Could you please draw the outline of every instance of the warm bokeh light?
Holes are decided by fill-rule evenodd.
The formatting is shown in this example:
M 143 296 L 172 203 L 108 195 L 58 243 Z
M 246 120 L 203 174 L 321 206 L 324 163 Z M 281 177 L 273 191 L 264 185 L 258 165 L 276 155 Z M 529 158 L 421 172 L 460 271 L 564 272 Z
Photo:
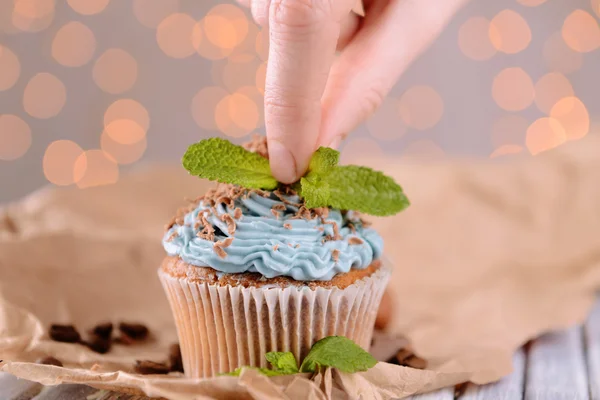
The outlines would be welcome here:
M 418 130 L 425 130 L 434 127 L 440 120 L 444 112 L 444 104 L 443 100 L 437 91 L 431 87 L 422 85 L 424 86 L 414 86 L 408 89 L 401 97 L 399 103 L 399 109 L 400 115 L 405 124 Z
M 491 141 L 493 145 L 497 147 L 505 145 L 520 144 L 524 143 L 526 133 L 530 123 L 526 118 L 516 114 L 507 114 L 493 121 L 491 132 Z
M 74 168 L 76 160 L 84 153 L 80 146 L 74 142 L 69 140 L 58 140 L 51 143 L 46 150 L 43 159 L 43 169 L 46 179 L 53 184 L 62 186 L 71 185 L 83 177 L 84 170 L 80 169 L 76 177 Z
M 17 81 L 20 75 L 21 66 L 18 58 L 12 50 L 7 47 L 0 45 L 0 92 L 11 88 Z
M 557 102 L 552 108 L 550 112 L 551 117 L 559 121 L 564 128 L 567 140 L 574 140 L 581 139 L 589 133 L 590 127 L 590 118 L 586 105 L 578 98 L 573 96 L 564 98 Z
M 215 119 L 218 129 L 227 136 L 236 137 L 242 137 L 252 132 L 257 128 L 259 120 L 259 113 L 257 105 L 251 98 L 244 94 L 236 92 L 223 98 L 217 105 L 215 111 Z
M 138 68 L 136 60 L 127 52 L 121 49 L 115 48 L 107 49 L 97 60 L 93 68 L 93 78 L 96 84 L 104 91 L 113 94 L 118 94 L 129 90 L 135 83 L 137 78 Z
M 60 65 L 71 67 L 78 67 L 84 65 L 90 61 L 95 51 L 96 45 L 96 40 L 92 31 L 85 25 L 76 21 L 72 21 L 62 26 L 57 32 L 52 43 L 52 56 Z
M 369 159 L 380 158 L 384 156 L 384 152 L 378 142 L 370 138 L 360 137 L 355 139 L 351 136 L 342 142 L 342 148 L 340 156 L 340 164 L 357 164 L 357 159 Z
M 529 75 L 522 68 L 506 68 L 496 75 L 493 82 L 492 91 L 492 95 L 498 106 L 508 111 L 518 111 L 523 110 L 530 106 L 534 100 L 535 94 L 534 85 Z
M 179 59 L 188 57 L 194 53 L 195 49 L 193 43 L 201 41 L 201 31 L 194 29 L 196 22 L 190 15 L 182 13 L 176 13 L 168 16 L 158 25 L 156 33 L 156 40 L 161 50 L 168 56 Z
M 135 121 L 144 131 L 148 130 L 150 121 L 148 112 L 142 104 L 132 99 L 120 99 L 111 104 L 107 109 L 104 115 L 104 125 L 105 127 L 117 120 L 125 119 Z
M 0 114 L 0 160 L 14 160 L 19 158 L 27 152 L 31 144 L 31 130 L 27 123 L 17 116 L 9 114 Z
M 56 116 L 64 107 L 66 100 L 66 90 L 65 86 L 58 78 L 51 74 L 47 73 L 39 73 L 30 80 L 24 90 L 23 105 L 26 112 L 30 115 L 37 118 L 44 119 L 50 118 Z
M 376 138 L 381 140 L 390 141 L 395 140 L 401 137 L 406 133 L 407 129 L 398 112 L 399 106 L 399 100 L 389 96 L 384 99 L 381 105 L 370 118 L 366 121 L 366 125 L 371 135 Z
M 112 184 L 117 182 L 119 177 L 119 172 L 118 165 L 115 159 L 107 153 L 99 149 L 95 149 L 86 151 L 77 158 L 74 165 L 74 173 L 75 177 L 82 177 L 76 181 L 78 188 L 84 188 Z
M 206 38 L 214 45 L 219 48 L 226 49 L 233 49 L 244 41 L 248 32 L 248 21 L 246 15 L 239 7 L 229 4 L 219 4 L 212 8 L 206 15 L 204 19 Z
M 163 21 L 168 16 L 179 11 L 180 4 L 179 0 L 133 0 L 133 12 L 138 21 L 143 25 L 149 28 L 156 28 L 162 20 Z
M 524 149 L 522 146 L 516 145 L 512 145 L 508 144 L 510 145 L 503 145 L 494 150 L 494 151 L 490 156 L 491 159 L 497 158 L 502 156 L 513 155 L 522 153 Z
M 269 49 L 269 44 L 268 31 L 264 30 L 260 30 L 256 36 L 255 49 L 257 53 L 261 60 L 266 61 L 268 57 Z
M 15 0 L 13 9 L 11 15 L 11 22 L 14 27 L 21 31 L 28 32 L 39 32 L 49 27 L 54 19 L 55 9 L 54 0 Z M 8 0 L 3 1 L 8 2 Z
M 146 130 L 134 120 L 126 119 L 116 119 L 105 126 L 105 132 L 109 135 L 111 139 L 118 143 L 126 145 L 130 145 L 140 141 L 145 138 Z
M 593 11 L 596 13 L 599 18 L 600 18 L 600 0 L 591 0 L 591 3 Z
M 538 154 L 556 147 L 564 143 L 566 139 L 565 130 L 559 121 L 553 118 L 544 117 L 537 120 L 527 129 L 526 145 L 532 155 Z
M 86 15 L 91 15 L 99 13 L 103 11 L 111 0 L 67 0 L 67 2 L 73 10 L 81 14 Z
M 488 60 L 498 52 L 490 40 L 490 29 L 497 29 L 491 26 L 489 20 L 480 16 L 475 16 L 467 20 L 460 28 L 458 34 L 458 41 L 459 47 L 464 55 L 474 60 L 481 61 Z
M 219 47 L 206 38 L 207 32 L 207 28 L 205 25 L 205 20 L 203 19 L 196 23 L 193 29 L 192 36 L 192 44 L 197 53 L 203 57 L 210 60 L 220 60 L 225 58 L 232 54 L 235 48 L 225 48 Z
M 223 69 L 222 76 L 222 81 L 225 87 L 231 92 L 233 92 L 239 88 L 245 86 L 256 86 L 256 81 L 257 71 L 260 65 L 260 60 L 252 54 L 241 54 L 237 56 L 229 58 Z
M 520 4 L 531 7 L 537 6 L 542 4 L 546 2 L 548 0 L 517 0 Z
M 565 20 L 562 29 L 562 36 L 566 44 L 575 51 L 584 53 L 594 51 L 600 47 L 600 27 L 598 22 L 592 15 L 585 11 L 579 9 L 572 12 Z
M 14 5 L 12 2 L 6 1 L 0 1 L 0 33 L 9 34 L 14 34 L 20 32 L 12 23 L 12 17 Z
M 556 32 L 546 40 L 543 50 L 543 55 L 546 65 L 549 70 L 567 74 L 577 71 L 583 66 L 583 57 L 582 53 L 574 51 L 564 41 L 561 32 Z
M 266 77 L 267 67 L 267 63 L 263 62 L 258 68 L 256 72 L 256 78 L 255 76 L 256 82 L 256 86 L 261 93 L 264 94 L 265 90 Z
M 514 54 L 522 51 L 528 46 L 531 41 L 532 36 L 530 28 L 526 20 L 518 13 L 512 10 L 507 9 L 496 14 L 490 23 L 489 38 L 494 47 L 499 51 L 509 54 Z
M 437 160 L 443 158 L 445 154 L 444 150 L 436 143 L 432 140 L 428 139 L 424 139 L 413 142 L 406 148 L 402 154 L 403 158 L 411 159 L 415 159 L 424 161 L 433 160 Z
M 238 89 L 237 92 L 238 93 L 246 96 L 252 100 L 256 106 L 258 110 L 258 117 L 257 128 L 264 126 L 264 95 L 259 90 L 256 86 L 252 85 L 253 86 L 245 86 Z
M 116 141 L 105 131 L 101 136 L 101 149 L 111 156 L 120 164 L 130 164 L 139 160 L 143 155 L 147 147 L 147 141 L 145 137 L 141 139 L 141 140 L 131 144 L 123 144 Z
M 535 102 L 539 110 L 548 115 L 553 107 L 561 98 L 573 96 L 574 93 L 573 88 L 570 82 L 563 74 L 553 72 L 555 73 L 548 73 L 538 80 L 535 86 Z
M 191 104 L 191 112 L 194 120 L 199 127 L 208 130 L 218 130 L 215 120 L 215 111 L 218 103 L 228 95 L 227 91 L 221 87 L 214 86 L 201 89 L 194 97 Z

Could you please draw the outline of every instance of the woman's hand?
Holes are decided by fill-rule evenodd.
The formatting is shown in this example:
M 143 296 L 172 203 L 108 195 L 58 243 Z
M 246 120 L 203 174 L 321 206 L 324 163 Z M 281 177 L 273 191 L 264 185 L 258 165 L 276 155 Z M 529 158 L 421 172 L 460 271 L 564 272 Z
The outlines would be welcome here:
M 357 0 L 238 0 L 243 4 L 250 7 L 255 21 L 269 31 L 270 46 L 265 91 L 265 120 L 272 174 L 281 182 L 292 183 L 302 176 L 314 151 L 320 146 L 337 147 L 342 139 L 376 109 L 407 67 L 439 34 L 454 14 L 467 0 L 364 0 L 365 18 L 351 11 Z M 335 57 L 336 49 L 342 53 Z

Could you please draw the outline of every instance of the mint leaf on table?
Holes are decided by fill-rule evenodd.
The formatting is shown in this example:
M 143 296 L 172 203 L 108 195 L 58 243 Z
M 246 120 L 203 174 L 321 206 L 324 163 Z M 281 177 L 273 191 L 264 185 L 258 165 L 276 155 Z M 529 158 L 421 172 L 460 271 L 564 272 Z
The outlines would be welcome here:
M 331 336 L 320 340 L 315 343 L 301 365 L 300 372 L 315 372 L 318 367 L 329 367 L 336 368 L 343 372 L 352 373 L 361 371 L 365 371 L 376 365 L 377 361 L 373 356 L 349 339 L 342 336 Z
M 266 354 L 266 358 L 273 367 L 275 371 L 280 372 L 283 374 L 293 374 L 299 372 L 297 362 L 293 353 L 289 352 L 270 352 Z
M 274 190 L 279 184 L 271 173 L 268 159 L 249 151 L 226 140 L 218 138 L 210 138 L 189 146 L 183 158 L 183 166 L 193 175 L 219 182 L 233 184 L 252 189 Z

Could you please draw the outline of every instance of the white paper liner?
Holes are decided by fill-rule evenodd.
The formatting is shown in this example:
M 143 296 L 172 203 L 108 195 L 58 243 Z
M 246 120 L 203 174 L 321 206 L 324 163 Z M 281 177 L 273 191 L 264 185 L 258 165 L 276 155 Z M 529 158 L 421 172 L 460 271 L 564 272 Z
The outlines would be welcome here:
M 390 267 L 384 263 L 380 269 L 344 289 L 317 287 L 314 291 L 308 287 L 267 288 L 222 286 L 190 281 L 184 278 L 176 278 L 159 269 L 159 276 L 169 300 L 177 328 L 185 372 L 188 377 L 209 377 L 232 371 L 241 366 L 267 367 L 265 353 L 273 351 L 291 351 L 298 360 L 302 360 L 315 342 L 324 337 L 336 335 L 346 336 L 365 349 L 369 349 L 379 304 L 390 276 Z

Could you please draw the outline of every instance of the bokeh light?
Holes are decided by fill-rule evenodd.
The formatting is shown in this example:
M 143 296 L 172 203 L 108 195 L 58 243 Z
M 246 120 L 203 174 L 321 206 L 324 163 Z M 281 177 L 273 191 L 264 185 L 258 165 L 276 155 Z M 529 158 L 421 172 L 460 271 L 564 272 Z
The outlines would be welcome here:
M 436 90 L 429 86 L 414 86 L 408 89 L 401 97 L 399 103 L 399 109 L 400 115 L 405 124 L 418 130 L 425 130 L 434 127 L 440 120 L 444 112 L 444 103 L 441 97 Z
M 135 122 L 145 131 L 147 131 L 149 127 L 149 115 L 145 107 L 138 102 L 132 99 L 120 99 L 111 104 L 107 109 L 104 115 L 104 125 L 105 127 L 117 120 L 127 119 Z
M 0 33 L 11 34 L 18 33 L 19 31 L 12 23 L 12 18 L 14 3 L 10 1 L 0 1 Z
M 481 61 L 488 60 L 494 56 L 497 51 L 490 40 L 490 30 L 496 28 L 490 25 L 490 20 L 480 16 L 475 16 L 467 20 L 460 28 L 458 34 L 458 41 L 459 47 L 464 55 L 474 60 Z M 499 33 L 495 33 L 495 35 L 499 35 Z
M 51 143 L 46 150 L 43 159 L 43 169 L 46 179 L 50 182 L 56 185 L 64 186 L 73 184 L 77 181 L 82 178 L 84 171 L 80 169 L 76 177 L 74 168 L 76 160 L 84 153 L 80 146 L 74 142 L 69 140 L 58 140 Z
M 375 138 L 386 141 L 390 141 L 395 140 L 403 136 L 408 129 L 400 117 L 398 110 L 399 108 L 399 100 L 389 96 L 383 100 L 381 105 L 370 118 L 366 121 L 366 125 L 371 135 Z
M 222 71 L 222 81 L 227 90 L 232 92 L 243 86 L 256 86 L 256 81 L 257 71 L 260 65 L 260 60 L 253 55 L 247 53 L 229 57 Z
M 73 10 L 81 14 L 86 15 L 91 15 L 99 13 L 103 11 L 111 0 L 67 0 L 67 2 Z
M 566 44 L 575 51 L 584 53 L 594 51 L 600 47 L 600 27 L 597 20 L 592 15 L 585 11 L 580 9 L 572 12 L 565 20 L 562 29 L 562 36 Z
M 502 156 L 513 155 L 522 153 L 524 149 L 522 146 L 509 144 L 507 145 L 503 145 L 494 150 L 492 154 L 491 153 L 490 158 L 494 159 Z
M 182 13 L 176 13 L 168 16 L 158 25 L 156 33 L 156 40 L 161 50 L 168 56 L 179 59 L 188 57 L 196 52 L 193 43 L 201 41 L 201 31 L 194 29 L 196 22 L 190 15 Z
M 117 182 L 119 177 L 119 172 L 118 165 L 115 159 L 103 150 L 97 149 L 85 151 L 77 158 L 74 165 L 74 174 L 76 178 L 80 176 L 82 177 L 76 181 L 78 188 L 85 188 L 104 185 L 113 184 Z
M 530 7 L 532 7 L 540 5 L 546 2 L 548 0 L 516 0 L 521 4 Z
M 263 94 L 264 94 L 265 90 L 266 79 L 267 67 L 267 62 L 263 62 L 258 68 L 256 72 L 256 86 L 259 91 Z
M 218 129 L 215 119 L 215 113 L 217 105 L 229 94 L 225 89 L 215 86 L 202 88 L 192 99 L 191 108 L 192 117 L 198 126 L 207 130 L 218 130 Z
M 253 85 L 254 86 L 245 86 L 238 89 L 237 93 L 241 94 L 251 99 L 255 104 L 258 110 L 258 117 L 257 128 L 263 127 L 265 122 L 264 119 L 264 95 L 259 91 L 257 87 Z
M 25 154 L 31 145 L 31 130 L 27 123 L 17 116 L 9 114 L 0 114 L 0 160 L 14 160 L 19 158 Z
M 144 128 L 134 120 L 128 119 L 117 119 L 112 121 L 105 126 L 105 131 L 115 142 L 126 145 L 131 145 L 144 139 L 146 132 Z
M 535 94 L 534 85 L 529 75 L 522 68 L 506 68 L 496 75 L 493 82 L 492 91 L 492 95 L 498 106 L 508 111 L 518 111 L 523 110 L 530 106 L 534 100 Z
M 546 41 L 543 48 L 543 55 L 545 63 L 548 69 L 552 71 L 568 74 L 579 70 L 583 64 L 583 57 L 582 53 L 574 51 L 565 43 L 561 32 L 554 32 Z
M 12 50 L 7 47 L 0 45 L 0 91 L 7 90 L 14 86 L 18 79 L 20 75 L 21 66 L 18 58 Z
M 130 164 L 139 160 L 143 155 L 147 147 L 147 141 L 145 137 L 135 143 L 129 144 L 123 144 L 116 141 L 105 131 L 101 136 L 101 149 L 113 158 L 120 164 Z
M 127 52 L 118 48 L 112 48 L 107 50 L 97 59 L 93 69 L 93 78 L 98 87 L 107 93 L 118 94 L 129 90 L 135 83 L 137 78 L 138 68 L 136 60 Z
M 219 48 L 226 49 L 233 49 L 244 41 L 248 32 L 248 21 L 246 15 L 239 7 L 229 4 L 219 4 L 214 7 L 208 12 L 204 18 L 204 23 L 206 38 L 214 45 Z
M 566 97 L 557 102 L 552 108 L 550 112 L 550 116 L 560 122 L 565 131 L 566 137 L 569 140 L 574 140 L 581 139 L 589 133 L 590 127 L 590 119 L 588 111 L 584 103 L 578 98 L 573 96 L 571 97 Z
M 248 96 L 242 93 L 236 92 L 223 98 L 217 105 L 215 111 L 215 121 L 219 130 L 226 135 L 232 137 L 242 137 L 252 132 L 258 127 L 259 118 L 259 112 L 257 104 Z
M 78 67 L 84 65 L 90 61 L 95 51 L 96 45 L 96 40 L 92 31 L 85 25 L 76 21 L 72 21 L 62 26 L 57 32 L 52 43 L 52 56 L 60 65 L 71 67 Z
M 11 15 L 11 21 L 13 26 L 22 31 L 27 32 L 38 32 L 48 28 L 54 19 L 55 9 L 55 4 L 54 0 L 14 0 L 14 6 Z M 8 0 L 3 1 L 9 2 Z
M 192 34 L 192 44 L 197 53 L 203 57 L 210 60 L 220 60 L 225 58 L 232 54 L 235 48 L 227 48 L 219 47 L 206 38 L 207 33 L 207 29 L 204 18 L 195 24 Z
M 496 148 L 504 145 L 523 144 L 525 139 L 527 130 L 530 124 L 526 118 L 516 114 L 507 114 L 493 121 L 491 132 L 491 142 Z
M 562 98 L 573 96 L 574 93 L 573 88 L 569 80 L 564 75 L 554 72 L 545 75 L 539 79 L 535 86 L 535 102 L 539 110 L 547 114 L 549 114 L 553 106 Z
M 591 3 L 593 11 L 597 14 L 598 17 L 600 17 L 600 0 L 591 0 Z
M 37 118 L 44 119 L 50 118 L 56 116 L 64 107 L 66 100 L 66 90 L 65 86 L 58 78 L 51 74 L 47 73 L 39 73 L 32 78 L 25 87 L 23 99 L 23 105 L 26 112 L 30 115 Z
M 556 147 L 564 143 L 566 139 L 565 130 L 559 121 L 553 118 L 545 117 L 537 120 L 527 129 L 526 145 L 531 154 L 534 155 L 538 154 Z
M 443 149 L 436 143 L 432 140 L 428 139 L 424 139 L 413 142 L 406 148 L 402 154 L 402 158 L 413 159 L 423 161 L 427 161 L 438 160 L 445 157 L 445 153 Z
M 342 149 L 340 157 L 340 164 L 358 164 L 357 160 L 381 158 L 384 154 L 383 150 L 377 141 L 370 138 L 358 137 L 360 138 L 354 138 L 351 136 L 342 142 Z
M 166 17 L 179 11 L 180 4 L 179 0 L 133 0 L 133 12 L 138 21 L 143 25 L 149 28 L 156 28 Z
M 507 9 L 498 13 L 490 22 L 489 37 L 492 44 L 497 50 L 509 54 L 514 54 L 526 49 L 531 41 L 532 34 L 529 26 L 526 20 L 518 13 L 512 10 Z
M 255 49 L 258 55 L 261 60 L 266 61 L 268 57 L 269 51 L 269 45 L 268 30 L 260 30 L 256 37 L 255 45 Z

